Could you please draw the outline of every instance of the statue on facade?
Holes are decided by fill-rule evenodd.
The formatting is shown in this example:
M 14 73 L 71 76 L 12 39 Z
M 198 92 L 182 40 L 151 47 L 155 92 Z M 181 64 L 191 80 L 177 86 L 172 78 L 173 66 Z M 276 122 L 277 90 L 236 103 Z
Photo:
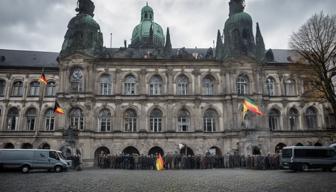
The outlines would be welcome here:
M 76 11 L 79 12 L 80 15 L 81 13 L 91 15 L 93 18 L 94 14 L 95 7 L 94 3 L 90 0 L 78 0 L 77 5 Z
M 245 8 L 245 0 L 231 0 L 229 3 L 230 8 L 229 12 L 230 10 L 229 16 L 230 16 L 237 13 L 243 12 Z

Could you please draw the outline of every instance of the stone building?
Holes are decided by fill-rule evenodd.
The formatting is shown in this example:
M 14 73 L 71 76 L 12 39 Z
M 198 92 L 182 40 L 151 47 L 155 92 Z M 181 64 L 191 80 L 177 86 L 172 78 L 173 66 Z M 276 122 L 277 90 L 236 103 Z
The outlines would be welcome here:
M 0 50 L 0 148 L 50 148 L 62 150 L 67 155 L 81 152 L 83 160 L 88 166 L 93 165 L 98 154 L 102 152 L 116 154 L 123 153 L 153 154 L 157 152 L 170 153 L 181 152 L 191 154 L 204 154 L 211 149 L 215 149 L 217 153 L 261 154 L 274 153 L 286 145 L 327 145 L 335 141 L 335 123 L 331 119 L 332 112 L 328 103 L 322 103 L 310 95 L 311 87 L 305 80 L 311 69 L 308 64 L 301 64 L 298 56 L 291 50 L 266 50 L 259 26 L 254 36 L 252 16 L 244 12 L 244 0 L 230 0 L 230 14 L 223 31 L 224 43 L 220 31 L 218 33 L 216 49 L 173 49 L 168 28 L 165 36 L 160 25 L 154 22 L 154 10 L 147 5 L 141 10 L 141 22 L 133 31 L 131 45 L 120 48 L 104 48 L 99 24 L 93 19 L 94 5 L 90 0 L 79 0 L 77 14 L 69 23 L 61 53 L 11 50 Z M 245 96 L 254 99 L 265 113 L 262 117 L 249 112 L 242 120 L 242 102 Z M 56 99 L 65 112 L 64 116 L 55 114 L 53 110 Z M 47 75 L 48 85 L 40 84 L 38 80 L 42 72 Z M 184 148 L 180 149 L 178 144 L 184 144 Z

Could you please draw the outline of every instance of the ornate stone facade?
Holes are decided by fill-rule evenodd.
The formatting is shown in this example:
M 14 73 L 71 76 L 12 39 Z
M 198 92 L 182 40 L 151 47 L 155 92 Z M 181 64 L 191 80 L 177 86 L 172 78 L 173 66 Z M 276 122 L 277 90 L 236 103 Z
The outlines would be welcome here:
M 77 152 L 81 153 L 86 165 L 93 165 L 95 157 L 102 151 L 115 154 L 126 152 L 137 152 L 141 154 L 147 154 L 154 149 L 160 148 L 166 153 L 180 152 L 179 144 L 185 144 L 193 154 L 204 154 L 211 148 L 216 148 L 218 153 L 231 153 L 250 154 L 259 152 L 263 154 L 273 153 L 285 145 L 308 145 L 321 144 L 326 145 L 335 141 L 334 122 L 329 122 L 330 106 L 305 95 L 310 90 L 299 71 L 305 70 L 308 75 L 310 70 L 309 65 L 295 63 L 295 53 L 287 50 L 272 50 L 273 61 L 262 61 L 244 54 L 223 60 L 212 57 L 199 57 L 199 50 L 188 50 L 193 57 L 178 57 L 179 50 L 171 50 L 171 58 L 162 58 L 152 57 L 145 54 L 140 57 L 127 57 L 128 50 L 105 49 L 99 55 L 93 55 L 79 49 L 66 52 L 56 59 L 58 53 L 50 53 L 49 60 L 37 64 L 33 57 L 46 57 L 47 53 L 0 50 L 0 56 L 4 57 L 0 66 L 0 147 L 14 148 L 29 147 L 37 148 L 49 147 L 63 151 L 68 155 Z M 242 120 L 242 101 L 245 97 L 253 98 L 264 112 L 264 116 L 257 116 L 249 112 Z M 50 113 L 56 100 L 66 112 L 63 116 Z M 49 81 L 49 85 L 35 84 L 43 69 Z M 11 56 L 20 54 L 26 62 L 32 62 L 27 65 Z M 151 49 L 135 50 L 139 53 L 156 53 Z M 10 64 L 11 59 L 16 61 L 14 65 Z

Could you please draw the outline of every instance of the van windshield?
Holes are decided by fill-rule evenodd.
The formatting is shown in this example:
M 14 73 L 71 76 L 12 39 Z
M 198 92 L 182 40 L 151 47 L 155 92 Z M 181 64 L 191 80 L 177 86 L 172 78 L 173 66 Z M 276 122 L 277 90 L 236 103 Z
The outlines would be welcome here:
M 282 158 L 291 158 L 292 156 L 292 149 L 283 149 L 282 152 Z

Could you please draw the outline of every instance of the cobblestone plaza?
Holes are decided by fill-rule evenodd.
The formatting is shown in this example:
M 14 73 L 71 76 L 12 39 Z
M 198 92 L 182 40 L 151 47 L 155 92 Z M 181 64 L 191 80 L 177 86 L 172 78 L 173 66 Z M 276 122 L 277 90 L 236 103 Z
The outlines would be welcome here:
M 159 192 L 163 191 L 168 192 L 221 192 L 265 192 L 269 191 L 276 192 L 336 192 L 336 186 L 335 179 L 336 173 L 310 171 L 312 172 L 304 172 L 296 173 L 282 170 L 260 171 L 241 169 L 226 169 L 163 171 L 146 171 L 95 169 L 88 169 L 80 172 L 72 171 L 58 174 L 54 173 L 40 172 L 36 172 L 28 174 L 14 173 L 0 173 L 0 192 L 7 192 L 20 191 L 29 192 L 71 192 L 90 191 L 109 192 L 113 191 L 124 192 L 145 192 Z

